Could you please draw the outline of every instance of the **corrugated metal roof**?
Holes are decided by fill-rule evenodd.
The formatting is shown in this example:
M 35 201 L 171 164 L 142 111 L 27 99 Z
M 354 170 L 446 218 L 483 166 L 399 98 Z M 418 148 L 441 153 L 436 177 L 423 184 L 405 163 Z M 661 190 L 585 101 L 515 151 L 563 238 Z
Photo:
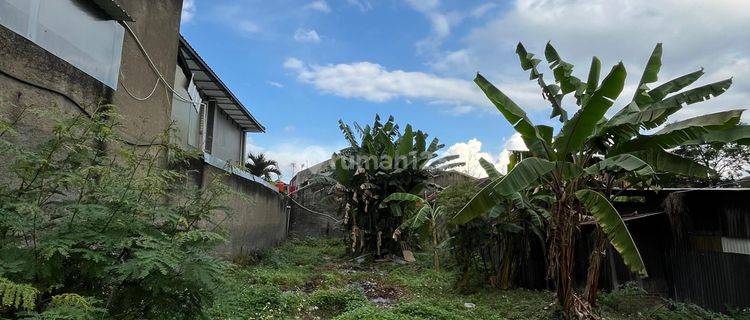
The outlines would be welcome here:
M 265 128 L 249 113 L 245 107 L 211 69 L 208 65 L 189 44 L 183 36 L 180 36 L 179 54 L 181 59 L 185 62 L 185 67 L 193 74 L 193 81 L 201 94 L 205 100 L 212 100 L 216 102 L 217 106 L 221 109 L 236 123 L 245 131 L 252 132 L 265 132 Z
M 111 19 L 119 21 L 135 21 L 115 0 L 91 0 L 94 4 L 106 13 Z

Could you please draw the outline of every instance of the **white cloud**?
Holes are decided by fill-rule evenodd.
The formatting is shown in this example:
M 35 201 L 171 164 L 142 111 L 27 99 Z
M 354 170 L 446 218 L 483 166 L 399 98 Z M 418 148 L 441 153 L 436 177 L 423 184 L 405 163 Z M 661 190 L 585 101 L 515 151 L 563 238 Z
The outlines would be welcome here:
M 373 8 L 371 3 L 367 0 L 346 0 L 346 2 L 350 5 L 357 7 L 360 11 L 365 12 L 370 10 Z
M 429 103 L 446 105 L 455 107 L 464 106 L 457 110 L 469 111 L 467 107 L 479 107 L 478 110 L 494 110 L 489 101 L 479 88 L 471 81 L 457 78 L 443 77 L 428 73 L 414 71 L 394 70 L 389 70 L 379 64 L 368 62 L 355 62 L 347 64 L 309 65 L 296 58 L 289 58 L 283 63 L 284 68 L 294 72 L 300 81 L 310 84 L 320 92 L 346 98 L 359 98 L 374 102 L 384 102 L 399 98 L 409 100 L 420 99 Z M 532 109 L 546 106 L 538 103 L 539 91 L 535 84 L 526 82 L 507 83 L 501 80 L 494 83 L 506 89 L 506 94 L 519 103 Z
M 288 182 L 293 176 L 297 172 L 303 169 L 329 159 L 333 153 L 339 151 L 344 145 L 321 145 L 311 144 L 305 141 L 291 140 L 279 143 L 275 143 L 270 147 L 265 147 L 257 145 L 249 136 L 246 143 L 246 150 L 249 152 L 262 152 L 266 154 L 267 158 L 275 160 L 279 163 L 279 168 L 282 173 L 281 179 Z
M 720 97 L 707 102 L 686 107 L 675 116 L 675 120 L 693 115 L 724 110 L 736 107 L 736 103 L 743 103 L 750 94 L 750 74 L 741 62 L 750 60 L 750 43 L 747 39 L 746 30 L 750 29 L 750 0 L 719 0 L 713 1 L 691 0 L 626 0 L 614 2 L 607 0 L 515 0 L 507 11 L 470 31 L 461 41 L 462 47 L 442 51 L 429 65 L 435 70 L 451 75 L 464 75 L 478 70 L 489 77 L 511 83 L 528 82 L 528 73 L 520 70 L 514 50 L 517 42 L 522 41 L 532 53 L 543 59 L 543 47 L 550 39 L 565 60 L 576 64 L 575 74 L 585 80 L 592 54 L 603 59 L 603 73 L 620 60 L 624 62 L 628 71 L 627 88 L 616 105 L 621 107 L 631 96 L 650 52 L 657 42 L 664 42 L 663 65 L 659 80 L 664 81 L 704 67 L 707 74 L 697 85 L 716 80 L 721 76 L 735 76 L 733 88 Z M 537 105 L 546 105 L 538 93 L 535 100 Z M 545 62 L 539 65 L 547 70 Z M 566 104 L 573 105 L 569 99 Z
M 518 150 L 527 150 L 527 149 L 519 133 L 515 133 L 508 139 L 503 142 L 503 148 L 497 156 L 493 156 L 490 152 L 483 150 L 483 143 L 474 137 L 466 142 L 456 143 L 450 146 L 443 155 L 459 155 L 459 159 L 454 162 L 466 162 L 465 166 L 459 167 L 454 170 L 468 174 L 478 178 L 482 178 L 487 176 L 486 172 L 479 163 L 479 159 L 483 158 L 493 164 L 497 170 L 503 173 L 507 173 L 507 166 L 509 162 L 509 158 L 511 151 Z
M 453 13 L 448 13 L 441 10 L 441 4 L 439 0 L 404 0 L 408 5 L 425 16 L 430 23 L 431 29 L 431 35 L 417 42 L 416 45 L 418 53 L 430 53 L 441 44 L 444 39 L 450 35 L 452 26 L 462 19 L 460 15 Z
M 284 86 L 283 84 L 275 81 L 266 81 L 267 84 L 277 88 L 283 88 Z
M 181 23 L 187 23 L 191 21 L 194 17 L 196 12 L 195 0 L 183 0 L 182 10 L 181 15 Z
M 252 36 L 261 32 L 262 28 L 258 23 L 251 15 L 249 10 L 243 6 L 234 4 L 235 5 L 218 5 L 212 8 L 212 14 L 218 22 L 225 25 L 246 36 Z
M 467 105 L 457 105 L 452 108 L 448 111 L 450 114 L 457 115 L 461 115 L 466 114 L 471 112 L 475 109 L 473 106 Z
M 305 6 L 305 8 L 322 12 L 327 13 L 329 13 L 331 10 L 326 1 L 322 0 L 318 0 L 310 3 Z
M 297 128 L 293 125 L 288 125 L 283 128 L 284 133 L 285 132 L 294 132 L 296 129 Z
M 304 63 L 300 60 L 296 58 L 287 58 L 284 63 L 282 67 L 293 70 L 301 70 L 305 68 Z
M 483 98 L 480 90 L 470 81 L 452 78 L 442 78 L 435 75 L 419 72 L 411 72 L 400 70 L 388 70 L 381 65 L 369 62 L 356 62 L 348 64 L 324 65 L 308 65 L 295 58 L 289 58 L 284 62 L 284 67 L 296 73 L 299 80 L 312 85 L 321 92 L 347 98 L 359 98 L 374 102 L 383 102 L 399 98 L 410 99 L 420 99 L 428 101 L 452 102 L 458 104 L 486 105 L 487 101 Z
M 300 28 L 295 31 L 294 37 L 295 41 L 305 43 L 318 43 L 322 40 L 318 34 L 315 30 L 311 29 L 304 29 Z

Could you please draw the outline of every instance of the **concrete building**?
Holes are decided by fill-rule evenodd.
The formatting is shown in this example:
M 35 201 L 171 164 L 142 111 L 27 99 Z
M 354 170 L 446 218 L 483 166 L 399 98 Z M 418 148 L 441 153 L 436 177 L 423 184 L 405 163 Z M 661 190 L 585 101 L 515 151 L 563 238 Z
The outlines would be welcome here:
M 118 132 L 129 145 L 137 147 L 149 144 L 153 137 L 165 131 L 173 121 L 179 134 L 174 138 L 183 148 L 201 151 L 205 155 L 199 166 L 202 177 L 196 180 L 199 184 L 210 176 L 228 173 L 227 183 L 252 201 L 229 201 L 228 205 L 234 209 L 234 217 L 228 221 L 232 232 L 231 254 L 266 247 L 281 241 L 286 235 L 287 213 L 283 198 L 271 184 L 235 168 L 246 160 L 244 147 L 246 134 L 264 132 L 265 128 L 260 124 L 179 33 L 182 0 L 0 0 L 0 100 L 14 104 L 39 106 L 72 115 L 89 114 L 101 103 L 113 104 L 121 117 Z M 30 114 L 17 125 L 23 132 L 20 143 L 32 144 L 46 140 L 51 128 L 51 122 Z M 14 112 L 5 108 L 1 112 Z

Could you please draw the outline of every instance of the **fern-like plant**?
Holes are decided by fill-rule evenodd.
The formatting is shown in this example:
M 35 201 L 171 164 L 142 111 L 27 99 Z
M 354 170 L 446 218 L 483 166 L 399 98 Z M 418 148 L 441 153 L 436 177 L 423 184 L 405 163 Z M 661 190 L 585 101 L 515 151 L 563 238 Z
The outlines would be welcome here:
M 111 106 L 100 106 L 90 115 L 67 116 L 5 103 L 11 110 L 19 108 L 28 112 L 22 122 L 8 115 L 0 120 L 0 149 L 5 150 L 3 161 L 9 165 L 0 170 L 0 260 L 0 294 L 2 301 L 0 317 L 18 318 L 22 312 L 42 319 L 56 316 L 72 318 L 101 318 L 105 312 L 112 318 L 195 318 L 212 302 L 224 264 L 209 253 L 225 239 L 215 214 L 225 209 L 219 205 L 229 191 L 215 180 L 205 187 L 192 186 L 185 170 L 191 155 L 170 143 L 170 130 L 155 138 L 145 146 L 127 146 L 118 134 L 118 117 Z M 36 145 L 25 144 L 18 125 L 24 121 L 45 121 L 55 124 L 48 139 Z

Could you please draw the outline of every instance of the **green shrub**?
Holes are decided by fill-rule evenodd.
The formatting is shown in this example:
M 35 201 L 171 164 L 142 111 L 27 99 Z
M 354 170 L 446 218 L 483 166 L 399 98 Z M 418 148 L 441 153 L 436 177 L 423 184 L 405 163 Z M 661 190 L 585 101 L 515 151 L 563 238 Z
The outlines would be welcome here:
M 621 315 L 635 316 L 639 318 L 668 320 L 687 319 L 726 319 L 724 316 L 704 309 L 692 304 L 683 303 L 670 301 L 654 295 L 650 295 L 635 282 L 629 282 L 609 293 L 600 293 L 599 300 L 602 309 L 606 311 L 614 311 Z
M 101 106 L 90 116 L 64 116 L 37 112 L 39 116 L 55 123 L 47 141 L 34 145 L 18 142 L 24 139 L 14 131 L 15 120 L 0 118 L 0 150 L 4 150 L 4 162 L 8 164 L 0 174 L 0 233 L 0 277 L 13 283 L 30 285 L 39 292 L 35 308 L 38 317 L 66 317 L 81 309 L 80 305 L 58 304 L 48 298 L 65 294 L 74 294 L 105 302 L 112 318 L 191 318 L 201 314 L 206 306 L 211 303 L 225 264 L 208 254 L 225 239 L 213 219 L 223 208 L 219 206 L 228 190 L 216 181 L 201 189 L 191 185 L 184 169 L 192 157 L 171 143 L 170 131 L 156 137 L 146 146 L 126 146 L 117 134 L 117 116 L 109 106 Z M 25 309 L 15 305 L 0 310 L 0 317 L 17 318 Z
M 417 318 L 424 319 L 446 320 L 459 319 L 463 319 L 457 315 L 455 311 L 450 311 L 446 310 L 445 305 L 432 303 L 421 300 L 419 301 L 409 302 L 397 305 L 393 311 L 398 314 L 410 316 Z
M 270 285 L 252 285 L 238 284 L 223 294 L 212 307 L 210 314 L 212 319 L 275 319 L 300 313 L 303 310 L 305 301 L 304 295 L 294 292 L 283 292 L 277 287 Z
M 410 320 L 425 319 L 402 314 L 398 314 L 391 311 L 375 307 L 369 306 L 364 306 L 344 313 L 338 316 L 333 318 L 333 320 Z
M 368 304 L 367 298 L 364 294 L 361 289 L 351 288 L 352 287 L 345 289 L 329 289 L 319 290 L 312 293 L 309 298 L 309 304 L 317 308 L 321 314 L 330 316 L 339 314 L 343 312 L 352 310 Z

